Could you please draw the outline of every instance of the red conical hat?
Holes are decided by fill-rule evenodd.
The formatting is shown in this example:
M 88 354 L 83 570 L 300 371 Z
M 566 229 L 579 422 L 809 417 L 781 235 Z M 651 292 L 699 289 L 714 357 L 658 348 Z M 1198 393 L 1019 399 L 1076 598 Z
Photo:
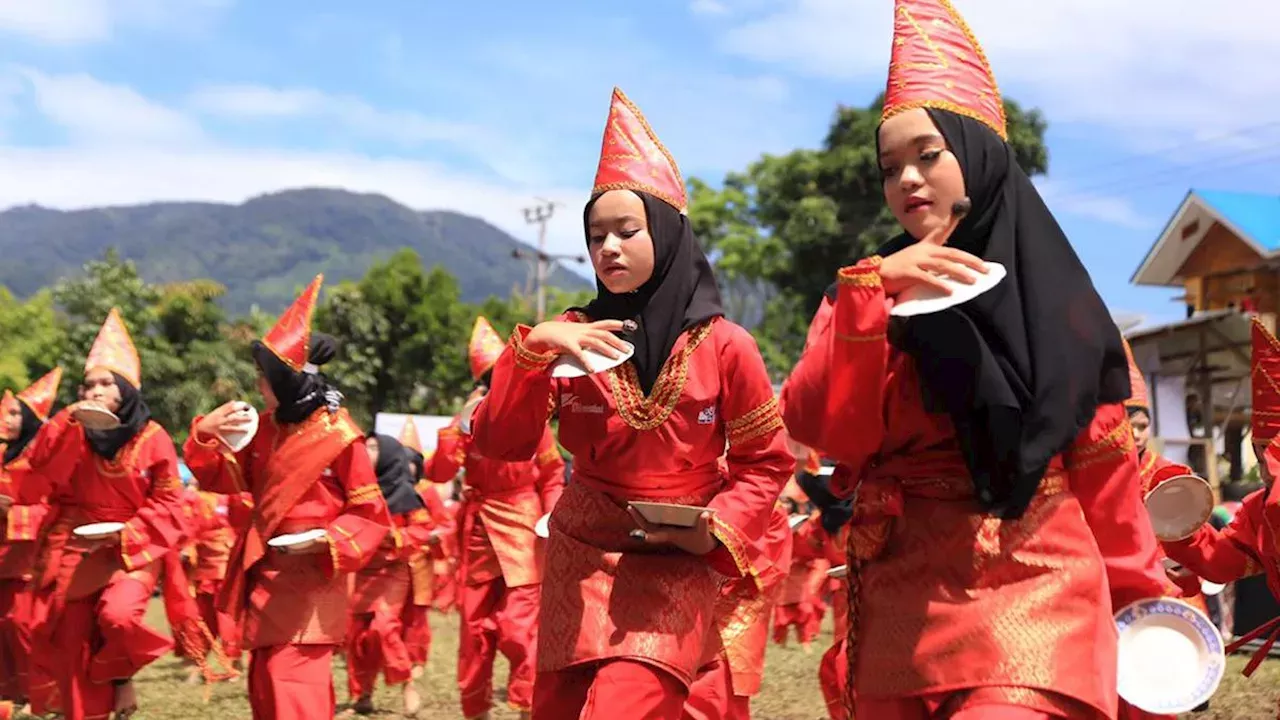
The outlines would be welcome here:
M 658 138 L 640 111 L 619 88 L 615 88 L 604 133 L 600 158 L 591 195 L 595 197 L 610 190 L 625 189 L 645 192 L 663 200 L 682 213 L 687 209 L 686 188 L 677 164 Z
M 296 372 L 303 372 L 307 365 L 309 356 L 312 319 L 318 298 L 318 294 L 323 283 L 323 275 L 317 275 L 293 303 L 280 317 L 273 328 L 265 336 L 262 342 L 269 350 Z
M 1258 318 L 1254 317 L 1252 323 L 1252 363 L 1251 376 L 1252 398 L 1252 434 L 1254 442 L 1270 442 L 1280 431 L 1280 342 L 1262 323 Z
M 1125 408 L 1136 408 L 1149 411 L 1150 403 L 1147 387 L 1143 373 L 1137 366 L 1131 347 L 1126 339 L 1122 338 L 1123 345 L 1128 360 L 1131 389 L 1131 395 L 1124 403 Z
M 56 398 L 63 371 L 61 367 L 56 367 L 17 395 L 17 399 L 21 401 L 42 421 L 47 420 Z
M 895 18 L 894 37 L 882 120 L 904 111 L 917 108 L 932 108 L 946 110 L 975 119 L 989 126 L 1002 138 L 1007 139 L 1006 119 L 1000 93 L 982 48 L 964 21 L 948 0 L 895 0 Z
M 105 369 L 122 376 L 137 389 L 142 389 L 141 372 L 139 356 L 126 326 L 123 321 L 117 308 L 113 308 L 101 328 L 90 350 L 84 370 L 86 374 L 96 369 Z
M 472 374 L 474 379 L 478 380 L 495 365 L 504 349 L 504 344 L 501 338 L 486 319 L 482 316 L 477 316 L 469 344 L 469 356 Z
M 403 446 L 422 454 L 423 450 L 419 434 L 416 428 L 416 424 L 413 418 L 409 416 L 406 420 L 398 439 Z

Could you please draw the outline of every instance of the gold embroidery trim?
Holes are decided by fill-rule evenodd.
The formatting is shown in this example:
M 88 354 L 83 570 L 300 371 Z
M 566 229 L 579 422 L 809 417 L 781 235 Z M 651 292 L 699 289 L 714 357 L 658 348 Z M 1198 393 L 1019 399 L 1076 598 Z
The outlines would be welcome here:
M 353 489 L 348 495 L 348 502 L 352 504 L 361 504 L 370 502 L 380 496 L 381 492 L 378 484 L 369 484 Z
M 851 335 L 842 333 L 836 333 L 837 339 L 844 341 L 858 343 L 880 341 L 886 339 L 886 333 L 881 333 L 862 336 Z
M 739 418 L 726 422 L 726 435 L 729 445 L 733 447 L 772 433 L 783 426 L 776 397 L 770 397 L 766 402 Z
M 338 531 L 352 548 L 354 553 L 358 558 L 362 553 L 359 545 L 354 538 L 354 534 L 339 525 L 335 525 L 332 529 Z
M 750 576 L 758 592 L 763 592 L 763 585 L 756 572 L 747 559 L 745 553 L 747 544 L 738 532 L 736 528 L 719 518 L 716 514 L 712 514 L 710 524 L 710 530 L 712 534 L 729 552 L 737 569 L 742 576 Z
M 713 318 L 689 331 L 687 342 L 679 352 L 667 358 L 648 398 L 640 389 L 639 380 L 634 365 L 628 362 L 609 370 L 610 387 L 620 416 L 628 426 L 641 431 L 651 430 L 663 424 L 670 416 L 683 393 L 686 384 L 689 359 L 698 346 L 709 336 L 717 318 Z
M 837 272 L 837 282 L 841 285 L 856 287 L 873 288 L 882 287 L 882 279 L 879 272 L 879 268 L 882 262 L 882 257 L 874 256 L 855 265 L 842 268 Z
M 336 545 L 331 538 L 326 536 L 325 541 L 328 546 L 333 568 L 334 575 L 341 573 L 341 557 Z
M 515 353 L 515 361 L 518 368 L 529 371 L 538 372 L 545 370 L 559 356 L 556 352 L 544 353 L 537 353 L 530 350 L 525 346 L 519 328 L 517 328 L 511 333 L 510 344 Z
M 1104 462 L 1108 462 L 1124 455 L 1134 447 L 1131 428 L 1126 418 L 1102 438 L 1072 453 L 1071 458 L 1071 469 L 1080 469 Z

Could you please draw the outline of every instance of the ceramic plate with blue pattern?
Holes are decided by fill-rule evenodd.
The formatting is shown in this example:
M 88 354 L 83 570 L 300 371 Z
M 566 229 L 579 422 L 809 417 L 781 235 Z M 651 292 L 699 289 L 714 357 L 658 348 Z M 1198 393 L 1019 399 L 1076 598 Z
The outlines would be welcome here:
M 1119 635 L 1118 671 L 1118 690 L 1121 697 L 1134 706 L 1150 713 L 1171 714 L 1189 712 L 1209 699 L 1217 689 L 1225 671 L 1224 642 L 1218 630 L 1204 613 L 1182 601 L 1170 598 L 1135 601 L 1114 615 Z

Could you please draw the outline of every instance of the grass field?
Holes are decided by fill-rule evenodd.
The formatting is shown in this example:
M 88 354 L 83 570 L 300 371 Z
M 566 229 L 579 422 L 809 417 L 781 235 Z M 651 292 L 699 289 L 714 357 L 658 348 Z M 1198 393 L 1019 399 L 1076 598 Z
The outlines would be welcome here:
M 204 688 L 185 684 L 186 669 L 172 656 L 147 668 L 138 679 L 141 708 L 134 720 L 191 720 L 201 718 L 237 720 L 250 718 L 243 681 L 216 685 L 207 705 L 204 701 Z M 831 643 L 829 627 L 814 647 L 813 655 L 803 653 L 798 646 L 770 647 L 764 688 L 753 704 L 754 720 L 823 720 L 826 716 L 817 681 L 817 665 L 821 651 Z M 1238 673 L 1247 658 L 1230 657 L 1228 673 L 1209 712 L 1185 715 L 1190 720 L 1273 720 L 1280 695 L 1280 661 L 1268 661 L 1248 680 Z M 433 614 L 431 621 L 434 636 L 427 676 L 419 681 L 425 702 L 420 718 L 442 720 L 460 718 L 454 670 L 457 650 L 457 616 Z M 399 695 L 380 687 L 375 699 L 380 712 L 373 717 L 398 717 Z M 345 673 L 340 660 L 334 672 L 340 711 L 347 706 Z M 518 716 L 499 701 L 493 720 L 513 720 Z M 154 603 L 148 618 L 163 627 L 163 611 Z M 505 677 L 505 661 L 498 660 L 498 688 Z

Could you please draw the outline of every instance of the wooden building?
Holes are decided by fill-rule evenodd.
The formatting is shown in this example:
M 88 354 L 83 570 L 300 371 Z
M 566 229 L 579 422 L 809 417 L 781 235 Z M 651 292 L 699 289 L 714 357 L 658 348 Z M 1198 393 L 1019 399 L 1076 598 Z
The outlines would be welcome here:
M 1216 483 L 1218 463 L 1208 461 L 1214 457 L 1228 459 L 1232 478 L 1239 478 L 1251 453 L 1241 446 L 1249 428 L 1250 314 L 1258 314 L 1273 330 L 1280 307 L 1280 196 L 1217 191 L 1190 190 L 1131 278 L 1136 285 L 1180 288 L 1185 319 L 1177 323 L 1135 330 L 1127 334 L 1138 362 L 1152 388 L 1153 407 L 1153 430 L 1170 459 L 1184 459 Z

